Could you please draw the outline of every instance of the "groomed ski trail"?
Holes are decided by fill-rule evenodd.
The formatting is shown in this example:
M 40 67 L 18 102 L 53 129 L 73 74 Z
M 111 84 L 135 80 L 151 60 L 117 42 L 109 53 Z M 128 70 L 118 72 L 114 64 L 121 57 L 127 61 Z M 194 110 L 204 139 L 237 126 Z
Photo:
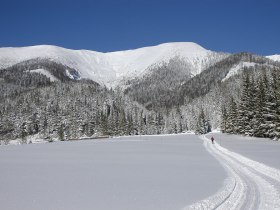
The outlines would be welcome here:
M 202 136 L 206 150 L 216 158 L 222 165 L 228 173 L 228 177 L 225 181 L 222 189 L 212 196 L 206 199 L 193 204 L 184 208 L 184 210 L 198 210 L 202 209 L 233 210 L 280 210 L 280 170 L 268 166 L 245 157 L 237 153 L 232 152 L 222 147 L 216 142 L 213 145 L 210 140 L 206 136 Z

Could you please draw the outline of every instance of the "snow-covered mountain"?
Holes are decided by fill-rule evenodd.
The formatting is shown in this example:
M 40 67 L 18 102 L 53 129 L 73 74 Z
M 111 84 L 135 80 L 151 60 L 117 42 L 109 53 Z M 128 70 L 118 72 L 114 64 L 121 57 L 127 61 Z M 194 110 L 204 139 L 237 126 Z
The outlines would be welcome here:
M 265 56 L 268 58 L 274 61 L 276 61 L 280 62 L 280 55 L 276 54 L 277 55 Z
M 110 87 L 118 84 L 118 82 L 145 74 L 149 70 L 151 66 L 158 66 L 164 63 L 168 63 L 171 58 L 178 57 L 183 60 L 191 66 L 191 75 L 198 75 L 203 69 L 227 56 L 222 53 L 218 53 L 205 49 L 199 45 L 191 42 L 178 42 L 176 43 L 167 43 L 155 46 L 123 51 L 103 53 L 94 51 L 84 50 L 72 50 L 54 46 L 45 45 L 16 48 L 0 48 L 0 68 L 5 68 L 26 60 L 37 58 L 48 59 L 60 63 L 76 70 L 80 73 L 81 78 L 91 79 L 92 80 Z
M 259 128 L 254 125 L 254 131 L 247 129 L 251 126 L 236 125 L 232 122 L 237 116 L 230 118 L 225 123 L 221 109 L 225 113 L 233 112 L 238 107 L 246 107 L 258 101 L 256 105 L 242 111 L 248 115 L 258 108 L 258 113 L 263 112 L 259 108 L 264 106 L 255 97 L 270 95 L 277 92 L 270 88 L 278 88 L 279 81 L 271 79 L 279 78 L 280 62 L 275 62 L 269 58 L 245 52 L 233 54 L 218 53 L 207 50 L 194 43 L 168 43 L 156 46 L 125 51 L 104 53 L 82 50 L 70 50 L 53 46 L 40 46 L 17 48 L 0 48 L 0 103 L 1 116 L 0 121 L 0 139 L 15 139 L 20 138 L 25 142 L 25 136 L 38 135 L 42 138 L 51 139 L 75 139 L 95 135 L 123 135 L 176 133 L 185 130 L 195 130 L 200 133 L 204 133 L 210 128 L 218 128 L 222 126 L 229 133 L 240 127 L 245 128 L 240 133 L 280 139 L 278 129 L 271 129 L 271 120 L 265 117 L 265 129 Z M 266 93 L 251 93 L 243 88 L 250 86 L 250 91 L 263 90 L 257 86 L 265 82 Z M 249 95 L 246 104 L 241 105 L 243 92 Z M 279 119 L 274 109 L 266 116 L 274 116 L 272 119 Z M 278 96 L 266 98 L 265 100 L 274 100 L 274 104 L 278 104 Z M 121 87 L 111 90 L 99 84 L 103 84 L 109 87 Z M 246 122 L 252 118 L 247 117 L 241 122 Z M 264 125 L 260 121 L 258 125 Z

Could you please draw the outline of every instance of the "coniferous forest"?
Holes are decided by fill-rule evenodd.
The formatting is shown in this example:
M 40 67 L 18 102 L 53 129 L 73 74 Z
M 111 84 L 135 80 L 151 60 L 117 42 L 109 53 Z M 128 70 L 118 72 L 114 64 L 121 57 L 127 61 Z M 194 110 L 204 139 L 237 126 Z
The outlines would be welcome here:
M 191 66 L 180 58 L 175 58 L 164 64 L 150 67 L 150 73 L 140 78 L 127 81 L 123 87 L 109 88 L 90 80 L 80 79 L 79 71 L 51 60 L 45 59 L 35 59 L 22 62 L 10 67 L 0 69 L 0 139 L 1 144 L 8 144 L 10 140 L 18 139 L 23 143 L 30 142 L 31 137 L 43 139 L 47 141 L 59 140 L 63 141 L 90 137 L 103 136 L 136 135 L 171 133 L 178 133 L 186 131 L 194 131 L 199 134 L 207 133 L 213 129 L 221 129 L 224 133 L 238 134 L 276 139 L 280 139 L 280 64 L 264 57 L 246 53 L 225 55 L 217 62 L 207 66 L 199 75 L 191 75 Z M 44 69 L 57 79 L 53 81 L 47 76 L 38 72 L 32 72 L 33 69 Z M 243 64 L 238 71 L 228 77 L 229 72 L 239 64 Z
M 257 72 L 253 70 L 246 69 L 243 74 L 243 79 L 241 89 L 240 100 L 231 99 L 228 108 L 223 104 L 222 111 L 222 122 L 221 127 L 223 132 L 237 134 L 259 137 L 263 137 L 279 139 L 280 137 L 280 78 L 279 69 L 275 68 L 270 71 L 262 70 L 264 71 Z

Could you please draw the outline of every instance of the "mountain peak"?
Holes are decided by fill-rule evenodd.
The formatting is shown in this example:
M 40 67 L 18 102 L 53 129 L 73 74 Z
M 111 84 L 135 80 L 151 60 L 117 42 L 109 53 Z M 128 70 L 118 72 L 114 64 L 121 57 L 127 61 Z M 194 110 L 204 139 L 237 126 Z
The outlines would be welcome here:
M 209 54 L 215 54 L 215 52 L 208 50 L 193 42 L 171 42 L 169 43 L 165 43 L 154 46 L 145 47 L 132 50 L 109 52 L 105 53 L 87 50 L 73 50 L 51 45 L 40 45 L 27 47 L 13 48 L 0 48 L 0 67 L 5 68 L 20 62 L 36 58 L 50 59 L 57 62 L 79 71 L 82 78 L 90 79 L 99 83 L 111 86 L 124 78 L 130 78 L 138 76 L 142 74 L 151 66 L 166 62 L 175 57 L 179 57 L 196 69 L 198 74 L 203 69 L 203 65 L 209 60 Z
M 137 51 L 143 52 L 150 51 L 164 52 L 177 53 L 175 52 L 183 53 L 187 53 L 188 55 L 192 54 L 203 53 L 212 52 L 208 50 L 207 50 L 201 46 L 193 42 L 167 42 L 169 43 L 164 43 L 152 46 L 143 47 L 129 50 L 122 51 L 108 52 L 109 53 L 117 53 Z
M 179 48 L 183 49 L 182 48 L 193 52 L 200 51 L 207 51 L 207 50 L 198 44 L 193 42 L 171 42 L 167 43 L 163 43 L 158 45 L 158 46 L 174 48 Z
M 266 56 L 266 57 L 274 61 L 279 61 L 280 63 L 280 55 L 278 54 L 274 54 L 276 55 Z
M 192 42 L 166 42 L 168 43 L 163 43 L 156 45 L 148 46 L 137 48 L 126 50 L 115 51 L 103 52 L 98 52 L 101 53 L 115 53 L 119 52 L 132 51 L 149 48 L 157 48 L 176 49 L 182 49 L 187 50 L 191 52 L 204 51 L 208 51 L 200 45 L 196 43 Z M 62 47 L 54 45 L 43 44 L 41 45 L 36 45 L 20 47 L 0 47 L 0 52 L 2 51 L 21 50 L 31 49 L 38 50 L 55 50 L 60 49 L 65 50 L 80 51 L 97 52 L 97 51 L 85 49 L 81 49 L 75 50 L 69 49 Z

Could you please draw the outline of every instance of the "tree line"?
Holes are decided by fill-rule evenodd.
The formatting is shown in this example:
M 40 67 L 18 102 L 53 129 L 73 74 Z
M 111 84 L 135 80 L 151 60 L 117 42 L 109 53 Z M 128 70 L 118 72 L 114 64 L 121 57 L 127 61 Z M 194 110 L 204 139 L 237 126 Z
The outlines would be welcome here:
M 253 71 L 245 70 L 243 77 L 243 81 L 241 89 L 241 95 L 239 100 L 235 100 L 232 96 L 228 105 L 222 105 L 222 118 L 221 127 L 223 132 L 235 134 L 239 134 L 258 137 L 265 137 L 279 139 L 280 137 L 280 76 L 278 68 L 273 68 L 270 72 L 265 69 L 255 76 Z

